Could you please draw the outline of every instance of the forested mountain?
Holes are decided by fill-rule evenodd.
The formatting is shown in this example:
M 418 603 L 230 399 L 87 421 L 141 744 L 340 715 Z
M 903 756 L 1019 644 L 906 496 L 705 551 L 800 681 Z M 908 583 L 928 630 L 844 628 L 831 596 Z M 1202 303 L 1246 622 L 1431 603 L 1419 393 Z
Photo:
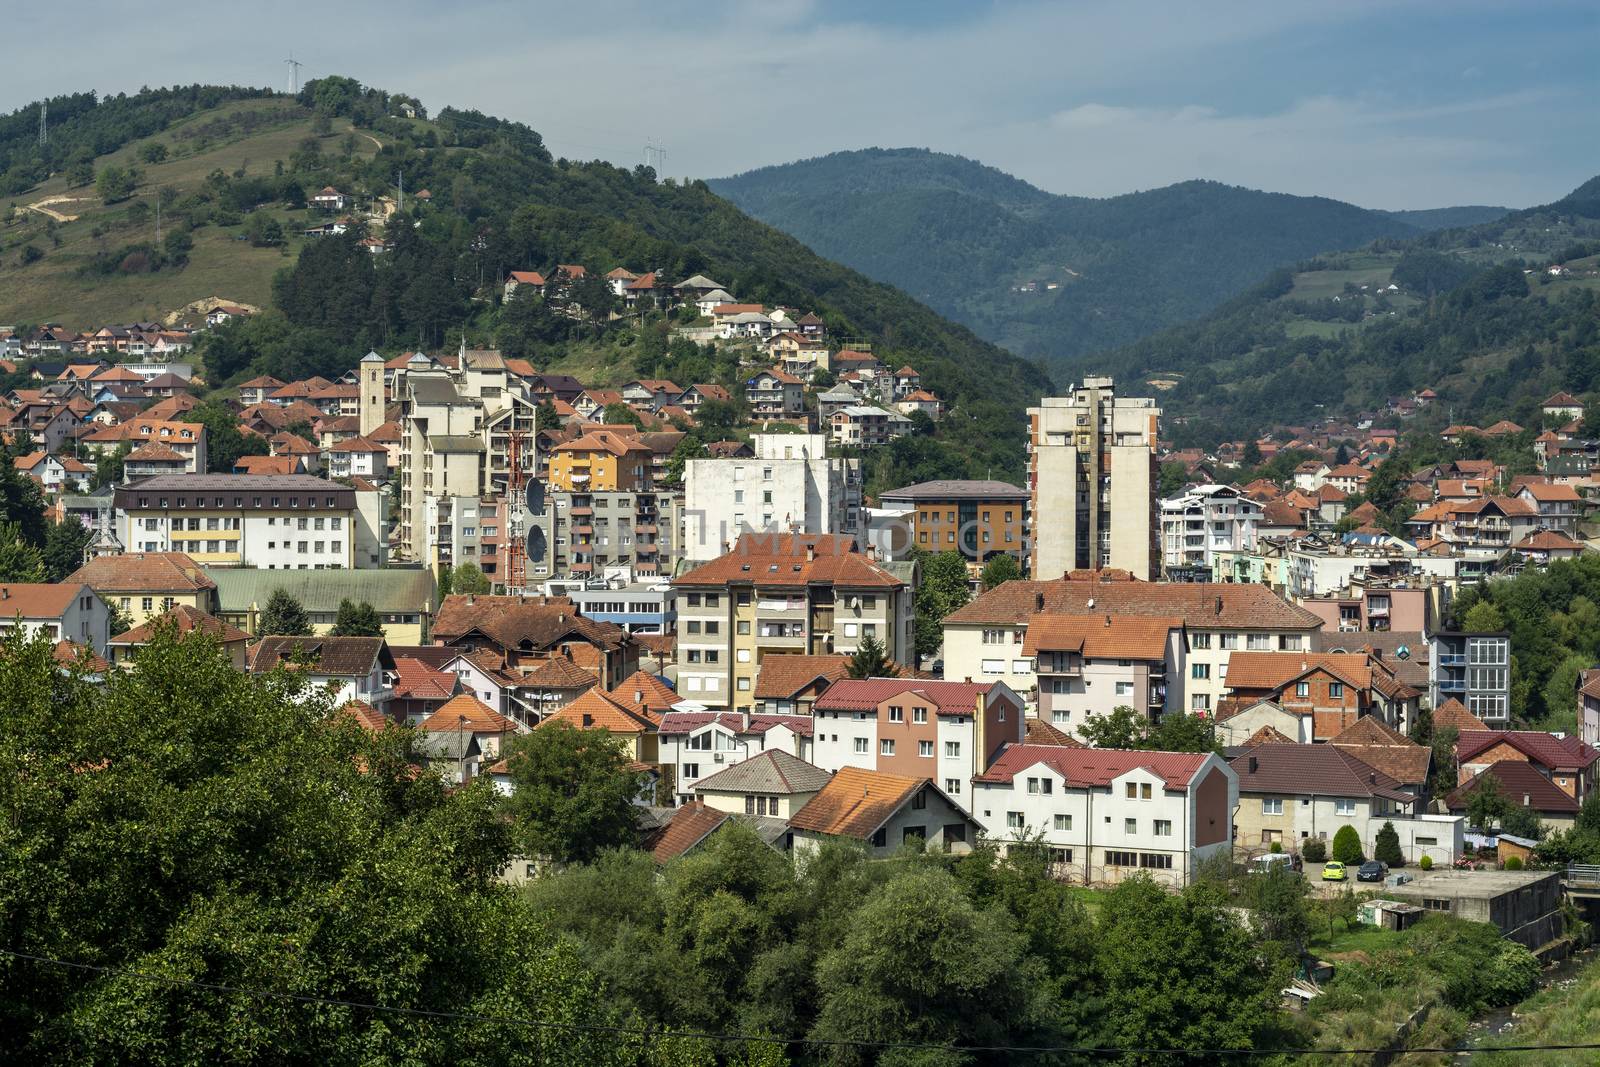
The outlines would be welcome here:
M 1042 371 L 877 281 L 822 258 L 793 238 L 753 220 L 701 183 L 659 182 L 651 170 L 553 158 L 537 132 L 523 125 L 446 107 L 428 119 L 401 115 L 402 97 L 333 76 L 309 83 L 296 97 L 245 90 L 192 88 L 151 91 L 68 108 L 45 156 L 19 132 L 36 105 L 0 120 L 0 160 L 20 204 L 55 205 L 72 216 L 61 222 L 41 210 L 12 212 L 0 234 L 0 322 L 62 321 L 79 328 L 97 325 L 77 305 L 94 306 L 102 322 L 154 317 L 195 299 L 216 296 L 273 307 L 201 352 L 214 384 L 249 374 L 342 373 L 370 346 L 386 351 L 451 344 L 464 333 L 472 344 L 498 344 L 547 368 L 582 350 L 595 381 L 706 372 L 710 362 L 669 339 L 666 321 L 614 323 L 600 293 L 585 322 L 532 305 L 514 313 L 500 304 L 499 282 L 508 270 L 576 263 L 600 274 L 614 267 L 713 276 L 745 300 L 815 310 L 839 338 L 872 346 L 891 365 L 912 362 L 952 409 L 938 430 L 896 446 L 890 469 L 921 477 L 1022 473 L 1025 406 L 1051 387 Z M 396 197 L 401 177 L 408 192 L 430 191 L 426 204 L 411 195 L 382 230 L 387 254 L 369 256 L 359 225 L 342 238 L 300 238 L 300 230 L 318 221 L 306 199 L 326 184 L 364 198 Z M 162 237 L 157 245 L 152 208 L 159 202 Z
M 874 149 L 833 154 L 714 181 L 709 185 L 754 216 L 798 237 L 820 253 L 895 285 L 995 342 L 1053 367 L 1069 359 L 1136 340 L 1166 326 L 1200 315 L 1240 292 L 1274 268 L 1328 250 L 1356 248 L 1380 237 L 1410 236 L 1440 221 L 1420 218 L 1414 222 L 1325 198 L 1276 195 L 1199 180 L 1105 199 L 1053 195 L 970 159 L 918 149 Z
M 1273 272 L 1255 287 L 1196 321 L 1063 369 L 1066 374 L 1098 370 L 1165 388 L 1166 430 L 1181 443 L 1208 444 L 1279 425 L 1312 421 L 1325 415 L 1381 411 L 1389 400 L 1432 387 L 1442 399 L 1418 421 L 1488 424 L 1506 417 L 1528 427 L 1540 425 L 1539 402 L 1558 389 L 1581 393 L 1600 389 L 1600 179 L 1594 179 L 1554 204 L 1509 213 L 1493 222 L 1434 232 L 1406 241 L 1383 241 L 1359 252 L 1330 254 Z
M 1383 215 L 1425 231 L 1429 231 L 1465 227 L 1499 220 L 1512 212 L 1510 208 L 1490 206 L 1464 205 L 1453 207 L 1430 209 L 1382 211 Z

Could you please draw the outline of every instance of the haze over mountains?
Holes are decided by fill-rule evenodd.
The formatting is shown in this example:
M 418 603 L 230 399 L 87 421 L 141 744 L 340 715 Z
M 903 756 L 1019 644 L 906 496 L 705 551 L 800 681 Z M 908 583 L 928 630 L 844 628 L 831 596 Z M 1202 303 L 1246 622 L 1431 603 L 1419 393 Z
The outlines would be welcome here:
M 1077 357 L 1125 344 L 1203 314 L 1257 282 L 1271 269 L 1320 253 L 1363 246 L 1378 238 L 1412 238 L 1427 230 L 1483 222 L 1506 214 L 1503 207 L 1465 207 L 1399 212 L 1372 211 L 1331 199 L 1268 193 L 1199 180 L 1105 199 L 1055 195 L 979 162 L 926 149 L 870 149 L 828 155 L 712 181 L 711 188 L 757 218 L 793 235 L 821 254 L 890 283 L 997 343 L 1053 368 Z

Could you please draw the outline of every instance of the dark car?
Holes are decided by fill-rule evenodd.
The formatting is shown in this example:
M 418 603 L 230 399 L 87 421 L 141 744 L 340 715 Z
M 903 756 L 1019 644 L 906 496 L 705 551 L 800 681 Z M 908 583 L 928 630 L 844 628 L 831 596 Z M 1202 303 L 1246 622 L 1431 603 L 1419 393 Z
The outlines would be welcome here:
M 1367 861 L 1360 866 L 1357 873 L 1357 880 L 1363 882 L 1381 882 L 1385 878 L 1388 869 L 1386 864 L 1378 861 Z

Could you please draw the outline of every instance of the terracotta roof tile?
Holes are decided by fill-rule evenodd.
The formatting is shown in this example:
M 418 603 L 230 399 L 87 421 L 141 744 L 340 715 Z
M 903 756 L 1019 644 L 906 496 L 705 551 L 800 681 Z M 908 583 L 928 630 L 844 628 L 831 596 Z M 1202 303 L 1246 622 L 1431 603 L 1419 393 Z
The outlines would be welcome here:
M 450 699 L 422 722 L 421 729 L 431 733 L 440 733 L 461 730 L 471 733 L 497 734 L 515 732 L 519 725 L 512 719 L 490 708 L 471 694 L 461 693 Z
M 1037 746 L 1088 747 L 1071 735 L 1037 717 L 1026 718 L 1024 744 Z
M 946 623 L 1017 625 L 1040 613 L 1167 616 L 1180 617 L 1190 629 L 1265 629 L 1318 630 L 1323 621 L 1303 608 L 1291 604 L 1263 585 L 1236 583 L 1153 583 L 1127 579 L 1108 580 L 1087 576 L 1049 580 L 1013 580 L 988 591 L 948 617 Z
M 517 648 L 526 639 L 537 652 L 545 650 L 573 635 L 608 650 L 622 647 L 628 640 L 626 632 L 619 626 L 594 620 L 582 615 L 569 599 L 561 598 L 450 595 L 444 598 L 433 626 L 433 637 L 448 644 L 476 629 L 506 648 Z
M 802 690 L 819 681 L 830 682 L 846 677 L 850 657 L 842 654 L 820 655 L 780 654 L 766 656 L 761 662 L 753 696 L 757 700 L 791 700 Z
M 143 645 L 150 641 L 159 626 L 172 625 L 179 636 L 198 631 L 216 637 L 225 645 L 252 640 L 249 634 L 217 618 L 189 605 L 178 605 L 165 613 L 111 639 L 108 644 L 121 647 Z
M 674 688 L 661 678 L 642 669 L 636 671 L 613 687 L 608 694 L 612 700 L 636 712 L 657 720 L 682 699 Z
M 1459 699 L 1451 697 L 1434 709 L 1432 715 L 1434 728 L 1453 727 L 1459 732 L 1488 730 L 1487 724 L 1471 713 Z
M 974 714 L 979 702 L 991 691 L 994 683 L 963 682 L 909 678 L 880 678 L 858 679 L 844 678 L 834 682 L 815 702 L 816 711 L 856 711 L 873 709 L 886 700 L 908 695 L 920 696 L 934 705 L 938 713 L 951 715 Z
M 656 862 L 662 864 L 683 855 L 703 841 L 732 816 L 712 809 L 699 802 L 692 802 L 674 810 L 666 825 L 659 828 L 647 837 L 645 844 Z
M 1453 811 L 1465 810 L 1470 795 L 1481 787 L 1488 775 L 1496 779 L 1502 791 L 1513 804 L 1520 806 L 1526 796 L 1530 810 L 1541 813 L 1574 814 L 1580 810 L 1580 804 L 1528 763 L 1516 759 L 1498 762 L 1486 768 L 1450 793 L 1445 799 L 1446 806 Z
M 1600 751 L 1573 736 L 1558 738 L 1554 734 L 1538 731 L 1506 730 L 1462 731 L 1457 739 L 1456 752 L 1458 761 L 1468 763 L 1476 756 L 1502 743 L 1508 744 L 1539 764 L 1551 770 L 1583 770 L 1593 765 L 1600 756 Z
M 302 658 L 312 665 L 314 673 L 338 676 L 358 676 L 367 674 L 378 664 L 386 661 L 392 668 L 393 662 L 382 637 L 286 636 L 263 636 L 253 649 L 250 665 L 251 672 L 261 673 Z
M 436 669 L 416 658 L 396 655 L 395 661 L 398 678 L 394 690 L 396 699 L 427 700 L 448 700 L 456 693 L 457 675 Z
M 70 578 L 66 583 L 0 583 L 0 619 L 10 620 L 19 614 L 26 619 L 60 618 L 80 595 L 92 595 L 91 588 Z
M 560 721 L 581 729 L 607 729 L 611 734 L 632 735 L 648 733 L 654 728 L 649 719 L 626 708 L 597 688 L 591 688 L 561 709 L 545 719 L 540 725 Z
M 746 534 L 740 536 L 733 550 L 678 577 L 674 583 L 680 585 L 725 585 L 731 582 L 747 582 L 758 586 L 828 584 L 853 588 L 899 588 L 905 584 L 887 570 L 856 550 L 854 540 L 845 535 Z
M 1289 737 L 1269 724 L 1261 727 L 1246 740 L 1243 747 L 1248 748 L 1264 744 L 1273 744 L 1296 743 L 1295 739 Z
M 1077 652 L 1089 659 L 1165 660 L 1171 630 L 1183 628 L 1183 619 L 1176 617 L 1129 615 L 1064 615 L 1042 614 L 1031 620 L 1025 636 L 1023 651 L 1025 656 L 1036 656 L 1040 651 L 1057 652 L 1066 651 Z
M 379 732 L 391 724 L 390 720 L 370 704 L 360 700 L 351 700 L 339 709 L 340 713 L 353 719 L 361 726 L 370 732 Z
M 996 783 L 1011 783 L 1016 775 L 1041 764 L 1049 767 L 1074 787 L 1105 786 L 1132 770 L 1144 769 L 1162 778 L 1169 789 L 1185 790 L 1208 759 L 1208 754 L 1100 749 L 1085 747 L 1014 744 L 1006 747 L 987 772 L 974 778 L 975 782 Z
M 828 835 L 867 839 L 921 788 L 933 788 L 931 779 L 907 777 L 853 767 L 844 767 L 802 808 L 791 817 L 790 825 L 795 829 Z
M 189 555 L 177 552 L 146 552 L 94 557 L 66 579 L 84 583 L 99 592 L 201 592 L 217 589 L 216 584 Z
M 1369 765 L 1345 749 L 1325 744 L 1263 744 L 1232 760 L 1231 765 L 1240 778 L 1240 793 L 1279 793 L 1294 796 L 1309 793 L 1324 796 L 1347 797 L 1378 797 L 1408 804 L 1417 799 L 1403 789 L 1404 783 Z

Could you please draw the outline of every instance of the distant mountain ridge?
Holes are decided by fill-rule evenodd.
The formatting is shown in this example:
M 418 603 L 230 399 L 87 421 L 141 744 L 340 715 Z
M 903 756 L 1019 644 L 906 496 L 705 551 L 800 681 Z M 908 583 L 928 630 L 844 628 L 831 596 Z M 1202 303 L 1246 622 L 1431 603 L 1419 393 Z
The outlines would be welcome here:
M 1056 195 L 971 159 L 922 149 L 871 148 L 763 168 L 707 184 L 750 214 L 800 239 L 822 254 L 893 284 L 1001 345 L 1051 366 L 1129 342 L 1202 314 L 1249 287 L 1270 269 L 1323 252 L 1358 247 L 1382 237 L 1410 237 L 1441 225 L 1459 225 L 1450 211 L 1475 220 L 1495 208 L 1396 213 L 1372 211 L 1331 199 L 1261 192 L 1202 180 L 1102 199 Z

